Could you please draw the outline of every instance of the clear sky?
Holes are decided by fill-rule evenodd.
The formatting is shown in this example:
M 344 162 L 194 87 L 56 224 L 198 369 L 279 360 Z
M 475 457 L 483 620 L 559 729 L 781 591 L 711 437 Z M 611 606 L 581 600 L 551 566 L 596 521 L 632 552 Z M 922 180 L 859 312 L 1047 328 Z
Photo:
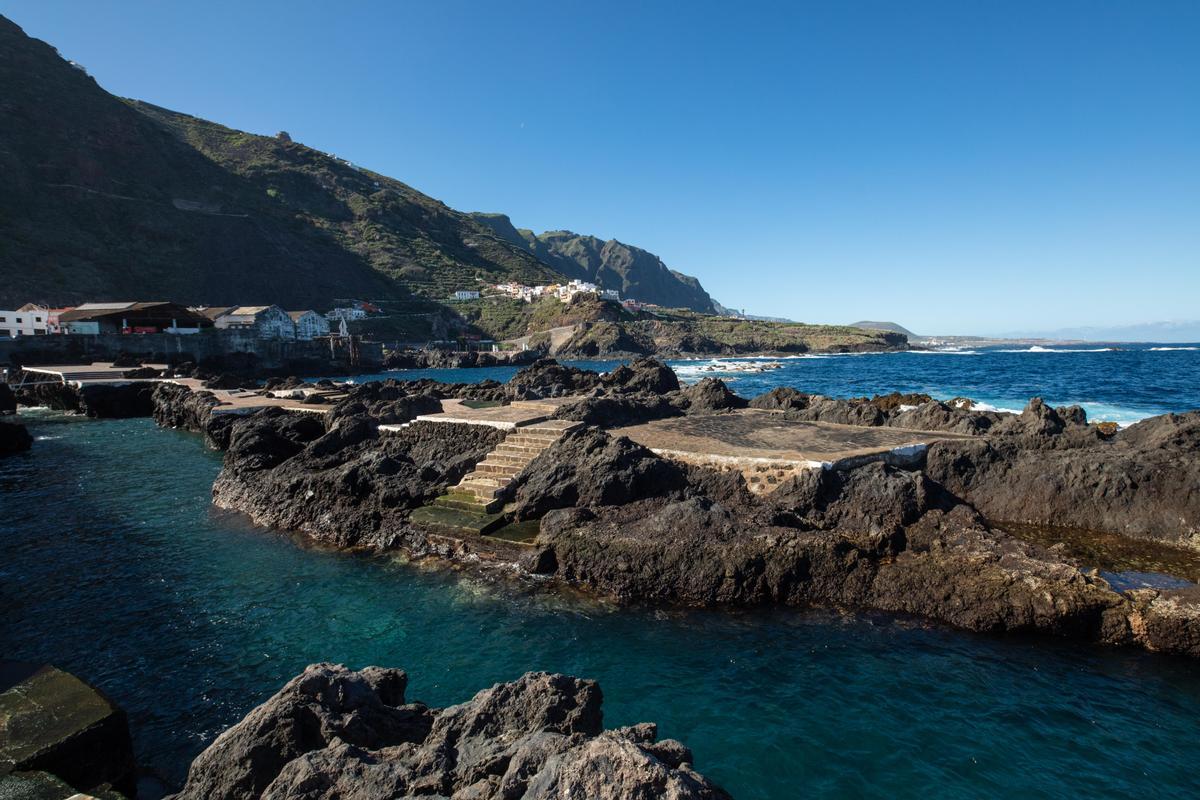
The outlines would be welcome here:
M 460 210 L 502 211 L 521 227 L 572 230 L 635 244 L 659 254 L 669 266 L 697 276 L 717 300 L 748 311 L 823 323 L 890 318 L 922 333 L 983 333 L 1200 317 L 1200 2 L 839 1 L 766 4 L 747 2 L 408 2 L 0 0 L 0 12 L 86 67 L 104 88 L 259 134 L 287 130 L 295 139 L 402 180 Z

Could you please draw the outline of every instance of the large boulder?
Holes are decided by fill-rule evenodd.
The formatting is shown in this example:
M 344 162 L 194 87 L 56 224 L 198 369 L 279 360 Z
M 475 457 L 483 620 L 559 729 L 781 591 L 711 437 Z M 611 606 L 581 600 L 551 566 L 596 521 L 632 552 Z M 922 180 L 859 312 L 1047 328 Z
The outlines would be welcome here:
M 509 491 L 515 502 L 515 511 L 518 517 L 528 519 L 541 517 L 552 509 L 585 506 L 619 505 L 640 499 L 684 491 L 688 484 L 686 469 L 674 462 L 661 458 L 642 446 L 624 437 L 614 437 L 594 428 L 579 428 L 566 434 L 532 461 L 510 484 Z
M 109 786 L 133 797 L 136 781 L 133 750 L 125 712 L 99 690 L 71 674 L 50 666 L 0 660 L 0 775 L 16 772 L 43 772 L 55 776 L 79 792 Z M 0 790 L 0 797 L 19 796 L 14 785 L 12 796 Z
M 679 400 L 686 408 L 688 414 L 723 411 L 748 407 L 748 402 L 731 391 L 724 382 L 717 378 L 707 377 L 696 383 L 682 389 L 679 393 Z
M 523 400 L 530 399 L 542 399 L 580 394 L 596 387 L 601 382 L 599 373 L 562 365 L 552 359 L 539 359 L 531 365 L 519 371 L 505 386 L 511 399 Z
M 691 752 L 677 741 L 657 741 L 653 724 L 603 732 L 600 688 L 592 681 L 536 671 L 482 691 L 465 703 L 439 710 L 405 701 L 405 673 L 371 666 L 357 673 L 339 665 L 315 664 L 223 734 L 193 762 L 185 786 L 174 800 L 331 800 L 380 800 L 415 796 L 483 799 L 584 797 L 599 799 L 669 797 L 679 800 L 721 800 L 729 796 L 690 767 Z
M 628 365 L 619 366 L 602 377 L 602 382 L 605 387 L 624 392 L 645 392 L 663 394 L 678 390 L 680 386 L 678 379 L 673 370 L 662 362 L 654 358 L 647 357 L 636 359 Z

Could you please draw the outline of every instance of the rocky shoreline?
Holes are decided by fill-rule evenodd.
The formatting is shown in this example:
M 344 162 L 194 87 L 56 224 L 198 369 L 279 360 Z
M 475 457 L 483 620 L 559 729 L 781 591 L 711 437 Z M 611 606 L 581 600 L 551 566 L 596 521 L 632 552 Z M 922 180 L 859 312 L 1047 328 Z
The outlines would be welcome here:
M 595 681 L 533 671 L 514 681 L 491 686 L 461 704 L 438 710 L 406 699 L 407 675 L 402 670 L 370 667 L 354 672 L 340 665 L 315 664 L 213 741 L 193 762 L 185 785 L 173 800 L 313 800 L 343 798 L 366 800 L 419 796 L 488 800 L 584 797 L 596 800 L 642 797 L 668 797 L 680 800 L 728 800 L 725 792 L 692 768 L 692 752 L 678 740 L 657 740 L 657 727 L 650 722 L 611 730 L 603 729 L 602 693 Z
M 370 667 L 355 671 L 323 662 L 309 667 L 219 736 L 195 758 L 175 800 L 384 800 L 397 797 L 449 797 L 488 800 L 584 797 L 601 800 L 637 797 L 670 797 L 679 800 L 728 800 L 729 795 L 694 769 L 692 751 L 677 740 L 658 739 L 656 724 L 646 723 L 606 730 L 603 725 L 603 693 L 595 681 L 537 671 L 483 690 L 464 703 L 440 709 L 406 699 L 407 673 L 398 669 Z M 16 800 L 115 800 L 138 795 L 138 774 L 126 714 L 98 689 L 53 666 L 0 661 L 0 797 Z
M 983 412 L 914 395 L 837 400 L 780 388 L 746 402 L 713 378 L 682 388 L 669 368 L 650 359 L 601 375 L 542 361 L 521 372 L 510 384 L 456 385 L 389 381 L 361 385 L 322 418 L 268 410 L 241 418 L 207 413 L 211 400 L 175 386 L 159 386 L 154 397 L 159 424 L 203 431 L 214 445 L 226 448 L 225 465 L 213 488 L 216 505 L 246 513 L 258 524 L 295 531 L 329 546 L 443 559 L 481 569 L 493 564 L 624 603 L 693 606 L 835 605 L 920 615 L 978 632 L 1043 634 L 1200 657 L 1200 589 L 1121 591 L 1056 548 L 1042 548 L 1006 534 L 996 526 L 1013 507 L 1022 509 L 1023 519 L 1052 525 L 1080 519 L 1100 530 L 1191 545 L 1200 515 L 1196 470 L 1200 412 L 1152 418 L 1119 433 L 1087 422 L 1080 408 L 1050 408 L 1035 398 L 1021 415 Z M 875 462 L 847 470 L 805 470 L 768 496 L 751 495 L 740 475 L 673 462 L 602 428 L 670 416 L 720 414 L 746 405 L 779 411 L 786 418 L 967 433 L 971 438 L 933 444 L 922 466 L 905 470 Z M 529 545 L 451 533 L 414 524 L 410 513 L 453 485 L 501 436 L 484 426 L 416 422 L 398 433 L 380 434 L 378 424 L 412 419 L 443 397 L 505 400 L 584 395 L 557 410 L 555 417 L 587 423 L 545 450 L 516 477 L 503 496 L 511 520 L 537 520 L 538 533 Z M 1022 492 L 1034 502 L 1017 505 Z

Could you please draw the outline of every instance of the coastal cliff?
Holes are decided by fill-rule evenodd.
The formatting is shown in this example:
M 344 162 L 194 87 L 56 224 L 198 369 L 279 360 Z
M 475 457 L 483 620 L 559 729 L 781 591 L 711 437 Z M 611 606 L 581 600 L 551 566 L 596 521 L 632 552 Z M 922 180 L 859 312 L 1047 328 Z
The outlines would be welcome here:
M 1111 478 L 1142 456 L 1177 465 L 1195 459 L 1195 441 L 1179 432 L 1200 423 L 1200 413 L 1141 424 L 1118 434 L 1088 423 L 1080 408 L 1052 409 L 1035 399 L 1022 415 L 976 411 L 915 395 L 840 400 L 778 389 L 747 403 L 787 419 L 956 432 L 967 437 L 933 446 L 926 465 L 903 469 L 877 462 L 845 469 L 803 470 L 766 495 L 751 493 L 741 474 L 673 461 L 602 428 L 654 419 L 727 414 L 748 404 L 715 379 L 680 388 L 672 370 L 647 359 L 603 375 L 540 361 L 502 387 L 389 382 L 363 385 L 321 419 L 269 410 L 231 421 L 224 467 L 213 488 L 216 505 L 244 512 L 260 524 L 298 531 L 330 546 L 447 559 L 478 568 L 519 569 L 620 602 L 688 606 L 837 605 L 916 614 L 978 632 L 1027 632 L 1200 656 L 1200 593 L 1194 588 L 1122 591 L 1060 550 L 1040 547 L 996 528 L 985 497 L 979 509 L 947 474 L 945 453 L 958 453 L 955 475 L 972 475 L 976 452 L 1050 453 L 1048 480 L 1060 482 L 1086 464 L 1097 464 L 1095 491 L 1109 491 L 1106 516 L 1094 520 L 1170 540 L 1173 528 L 1156 525 L 1163 515 L 1194 521 L 1193 493 L 1168 494 L 1178 478 L 1149 470 L 1136 483 Z M 557 418 L 587 424 L 564 435 L 523 468 L 501 494 L 512 519 L 538 521 L 536 537 L 526 545 L 424 527 L 409 515 L 458 482 L 503 436 L 487 426 L 419 422 L 397 432 L 381 433 L 379 419 L 402 423 L 454 394 L 510 399 L 583 395 L 558 407 Z M 159 418 L 206 430 L 211 421 L 162 409 Z M 1077 495 L 1068 493 L 1040 515 L 1056 518 L 1069 514 Z M 191 402 L 183 392 L 161 389 L 155 401 L 171 406 Z M 1164 424 L 1178 435 L 1147 435 Z M 1139 498 L 1142 491 L 1159 499 L 1154 505 Z

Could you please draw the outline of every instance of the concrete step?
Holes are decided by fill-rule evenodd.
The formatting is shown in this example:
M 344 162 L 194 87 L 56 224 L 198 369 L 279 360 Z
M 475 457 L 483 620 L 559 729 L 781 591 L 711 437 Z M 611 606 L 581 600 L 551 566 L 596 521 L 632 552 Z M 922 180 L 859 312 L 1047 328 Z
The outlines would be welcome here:
M 518 430 L 523 433 L 542 433 L 560 436 L 567 431 L 572 430 L 581 426 L 582 422 L 563 420 L 548 420 L 546 421 L 520 427 Z
M 501 463 L 496 463 L 489 460 L 486 460 L 476 465 L 474 472 L 510 479 L 521 471 L 524 468 L 520 465 Z
M 515 432 L 509 434 L 505 441 L 509 441 L 513 444 L 521 445 L 525 444 L 534 445 L 551 445 L 564 437 L 557 433 L 526 433 L 526 428 L 517 428 Z
M 453 490 L 435 499 L 433 504 L 440 507 L 477 514 L 492 514 L 499 510 L 503 505 L 502 501 L 494 499 L 482 499 L 472 493 L 462 492 Z
M 489 475 L 477 472 L 472 472 L 465 477 L 461 483 L 465 483 L 469 482 L 475 485 L 486 486 L 497 488 L 507 485 L 509 481 L 506 477 Z
M 525 453 L 515 454 L 502 452 L 498 450 L 494 450 L 486 456 L 484 463 L 505 464 L 522 468 L 527 465 L 534 459 L 534 455 Z
M 488 501 L 495 499 L 503 487 L 487 483 L 480 479 L 469 476 L 463 480 L 458 486 L 454 487 L 454 491 L 472 494 L 481 499 Z
M 532 457 L 536 456 L 546 449 L 545 447 L 532 447 L 524 445 L 515 444 L 511 444 L 506 441 L 493 450 L 494 453 L 500 453 L 508 455 L 528 455 Z

